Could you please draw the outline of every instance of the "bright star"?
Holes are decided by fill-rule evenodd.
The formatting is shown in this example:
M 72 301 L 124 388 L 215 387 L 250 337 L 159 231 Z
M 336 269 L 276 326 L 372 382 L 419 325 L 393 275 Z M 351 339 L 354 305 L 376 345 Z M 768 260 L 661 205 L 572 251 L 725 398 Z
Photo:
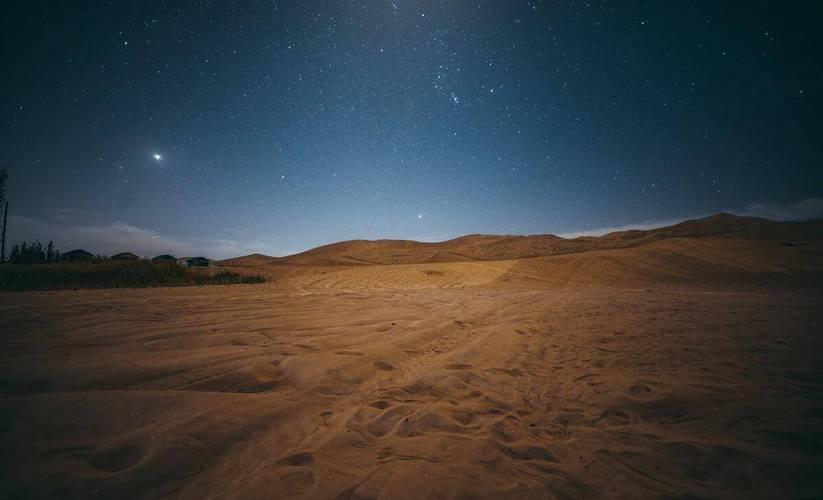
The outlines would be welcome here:
M 158 153 L 154 153 L 153 156 L 153 158 L 157 161 L 161 161 L 162 159 L 162 155 Z
M 423 218 L 423 214 L 418 214 L 417 217 L 418 219 L 422 219 Z

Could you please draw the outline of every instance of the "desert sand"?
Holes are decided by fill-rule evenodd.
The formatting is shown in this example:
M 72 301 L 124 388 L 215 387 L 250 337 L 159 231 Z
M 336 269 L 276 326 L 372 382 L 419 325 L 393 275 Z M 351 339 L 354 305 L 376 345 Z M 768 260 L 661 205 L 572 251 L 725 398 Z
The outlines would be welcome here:
M 391 241 L 339 243 L 286 258 L 252 256 L 225 261 L 223 265 L 268 276 L 266 284 L 181 288 L 3 293 L 0 297 L 2 407 L 0 411 L 0 444 L 3 450 L 0 497 L 215 498 L 566 498 L 609 497 L 811 498 L 823 495 L 823 236 L 820 222 L 792 224 L 720 216 L 663 229 L 566 240 L 553 236 L 512 237 L 476 235 L 441 243 Z

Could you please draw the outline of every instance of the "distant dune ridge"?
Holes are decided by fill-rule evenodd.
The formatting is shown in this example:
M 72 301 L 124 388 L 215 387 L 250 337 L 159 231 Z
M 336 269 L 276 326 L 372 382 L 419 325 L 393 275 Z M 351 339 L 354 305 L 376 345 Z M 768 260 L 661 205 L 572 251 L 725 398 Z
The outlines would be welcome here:
M 375 278 L 390 286 L 438 283 L 438 286 L 477 285 L 481 279 L 527 282 L 622 283 L 700 281 L 709 284 L 716 282 L 808 284 L 823 275 L 823 220 L 800 222 L 778 222 L 765 219 L 720 213 L 706 218 L 689 220 L 670 226 L 646 230 L 626 230 L 595 237 L 587 236 L 568 239 L 549 234 L 524 236 L 475 234 L 435 243 L 404 240 L 350 240 L 326 245 L 285 257 L 272 257 L 256 254 L 219 261 L 224 266 L 250 267 L 271 272 L 292 285 L 297 276 L 304 285 L 312 271 L 300 267 L 323 269 L 322 275 L 334 274 L 339 277 L 338 284 L 352 287 L 377 285 Z M 393 271 L 407 276 L 392 278 L 392 272 L 353 268 L 402 264 L 435 266 L 450 263 L 437 274 L 419 275 L 406 267 Z M 330 286 L 330 279 L 324 279 L 325 286 Z
M 472 234 L 441 242 L 422 242 L 410 240 L 351 240 L 329 244 L 284 257 L 272 257 L 261 254 L 255 254 L 223 260 L 220 264 L 240 266 L 257 266 L 269 264 L 324 265 L 372 265 L 505 260 L 550 256 L 571 253 L 638 246 L 669 238 L 693 238 L 719 236 L 752 240 L 776 239 L 787 245 L 817 243 L 823 242 L 823 219 L 801 222 L 780 222 L 759 218 L 720 213 L 706 218 L 689 220 L 670 226 L 646 230 L 628 230 L 609 233 L 600 237 L 584 236 L 568 239 L 551 234 L 529 235 L 524 236 Z

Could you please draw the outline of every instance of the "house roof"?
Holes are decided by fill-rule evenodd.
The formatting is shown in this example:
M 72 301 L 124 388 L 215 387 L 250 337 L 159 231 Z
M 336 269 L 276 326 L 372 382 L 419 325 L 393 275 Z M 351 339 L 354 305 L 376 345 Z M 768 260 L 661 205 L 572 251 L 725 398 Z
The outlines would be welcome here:
M 177 260 L 174 256 L 167 254 L 163 254 L 155 257 L 151 260 Z
M 111 258 L 116 260 L 117 259 L 138 259 L 140 258 L 136 255 L 130 252 L 124 252 L 113 255 Z
M 62 254 L 64 256 L 75 256 L 94 257 L 92 256 L 94 255 L 89 252 L 82 249 L 76 249 L 69 251 Z

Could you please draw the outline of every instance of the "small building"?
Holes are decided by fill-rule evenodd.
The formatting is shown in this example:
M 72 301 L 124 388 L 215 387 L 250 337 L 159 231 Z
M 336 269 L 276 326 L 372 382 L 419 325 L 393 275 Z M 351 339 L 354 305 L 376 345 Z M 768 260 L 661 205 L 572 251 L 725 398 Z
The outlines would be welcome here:
M 61 257 L 63 261 L 72 262 L 84 262 L 91 261 L 94 257 L 94 255 L 82 249 L 74 249 L 74 250 L 63 253 Z
M 192 257 L 185 260 L 187 267 L 208 267 L 210 262 L 207 258 L 200 256 L 196 257 Z
M 204 257 L 200 256 L 198 257 L 193 257 L 186 260 L 187 267 L 209 267 L 209 260 Z
M 128 252 L 122 252 L 111 256 L 111 260 L 120 261 L 133 261 L 140 260 L 138 256 L 132 253 Z
M 164 255 L 159 255 L 153 258 L 152 257 L 152 262 L 155 263 L 163 263 L 170 262 L 175 263 L 178 261 L 177 260 L 174 256 L 166 254 L 162 254 Z

